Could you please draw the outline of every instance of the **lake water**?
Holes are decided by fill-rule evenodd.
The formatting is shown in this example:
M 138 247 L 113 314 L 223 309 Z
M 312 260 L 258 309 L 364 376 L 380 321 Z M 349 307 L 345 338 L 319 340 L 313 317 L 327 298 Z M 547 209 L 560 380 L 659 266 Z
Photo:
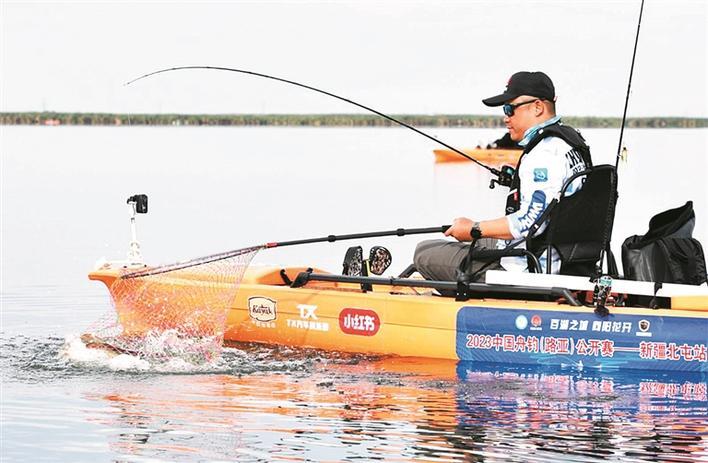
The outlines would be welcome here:
M 85 278 L 98 259 L 124 259 L 131 236 L 125 198 L 143 192 L 150 197 L 149 214 L 138 217 L 138 234 L 146 261 L 163 263 L 267 242 L 399 228 L 439 226 L 461 215 L 482 219 L 497 217 L 503 208 L 504 191 L 488 189 L 489 176 L 471 163 L 434 165 L 432 151 L 437 145 L 405 129 L 104 127 L 0 127 L 2 270 L 1 304 L 2 390 L 0 461 L 373 461 L 708 461 L 708 407 L 705 376 L 639 373 L 629 374 L 511 368 L 488 365 L 367 357 L 247 345 L 226 349 L 219 362 L 202 369 L 138 369 L 112 364 L 83 351 L 75 337 L 112 308 L 105 288 Z M 626 130 L 625 139 L 630 155 L 620 166 L 619 201 L 613 241 L 615 253 L 626 236 L 644 233 L 651 215 L 693 199 L 698 221 L 694 236 L 708 244 L 708 190 L 706 186 L 708 129 L 688 130 Z M 255 263 L 304 264 L 339 272 L 345 250 L 352 242 L 270 249 L 257 254 Z M 614 162 L 619 130 L 584 130 L 596 162 Z M 420 236 L 363 241 L 363 245 L 383 244 L 393 252 L 392 275 L 408 265 Z M 498 137 L 494 130 L 428 129 L 431 133 L 454 146 L 469 147 Z

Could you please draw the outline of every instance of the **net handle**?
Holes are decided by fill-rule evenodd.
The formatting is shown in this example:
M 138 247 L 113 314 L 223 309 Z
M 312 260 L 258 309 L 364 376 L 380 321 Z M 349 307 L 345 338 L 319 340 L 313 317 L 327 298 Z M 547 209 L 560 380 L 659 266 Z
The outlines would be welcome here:
M 392 230 L 369 232 L 343 235 L 330 235 L 323 237 L 268 243 L 210 255 L 153 268 L 149 268 L 131 272 L 121 276 L 120 278 L 125 279 L 150 276 L 188 268 L 235 257 L 241 255 L 271 248 L 323 242 L 330 242 L 388 236 L 401 236 L 421 234 L 440 233 L 444 233 L 451 225 L 443 225 L 434 227 L 405 229 L 403 228 Z
M 369 232 L 341 235 L 329 235 L 324 237 L 287 241 L 265 243 L 264 248 L 270 248 L 324 242 L 331 242 L 347 240 L 379 237 L 388 236 L 400 236 L 420 234 L 439 233 L 444 233 L 451 225 L 440 226 L 423 228 L 414 228 L 408 229 L 400 228 L 393 230 Z

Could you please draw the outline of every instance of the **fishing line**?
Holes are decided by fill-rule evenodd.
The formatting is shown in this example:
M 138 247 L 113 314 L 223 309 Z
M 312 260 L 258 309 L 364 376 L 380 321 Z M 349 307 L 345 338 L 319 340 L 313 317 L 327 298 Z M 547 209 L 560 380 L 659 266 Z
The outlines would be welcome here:
M 501 178 L 504 173 L 477 160 L 458 149 L 414 127 L 406 123 L 367 106 L 327 91 L 311 86 L 286 79 L 270 75 L 257 72 L 225 67 L 200 65 L 202 66 L 181 66 L 162 69 L 140 76 L 123 84 L 127 86 L 141 80 L 159 74 L 173 71 L 186 70 L 212 70 L 234 72 L 265 78 L 293 85 L 320 93 L 340 100 L 356 106 L 380 116 L 399 125 L 403 126 L 447 148 L 486 169 L 491 173 Z
M 641 3 L 637 28 L 632 58 L 625 103 L 622 120 L 615 165 L 615 169 L 617 169 L 619 161 L 621 157 L 623 134 L 625 126 L 629 99 L 636 55 L 640 30 L 642 16 L 644 3 L 644 0 L 642 0 Z

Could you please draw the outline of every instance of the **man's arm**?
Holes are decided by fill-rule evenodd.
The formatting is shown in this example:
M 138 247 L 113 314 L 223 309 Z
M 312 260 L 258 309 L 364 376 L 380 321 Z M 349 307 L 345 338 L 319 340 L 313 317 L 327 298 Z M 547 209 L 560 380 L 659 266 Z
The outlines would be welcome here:
M 482 221 L 479 222 L 483 237 L 494 238 L 508 240 L 513 238 L 506 217 L 497 218 L 497 219 Z M 449 229 L 445 232 L 445 236 L 451 236 L 455 238 L 459 241 L 470 241 L 471 237 L 470 232 L 475 221 L 465 217 L 461 217 L 455 219 Z

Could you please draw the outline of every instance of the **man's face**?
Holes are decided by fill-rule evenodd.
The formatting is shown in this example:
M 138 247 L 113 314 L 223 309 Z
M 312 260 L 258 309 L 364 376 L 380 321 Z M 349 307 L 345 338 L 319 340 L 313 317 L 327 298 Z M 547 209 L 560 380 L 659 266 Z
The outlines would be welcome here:
M 511 116 L 504 116 L 504 121 L 512 140 L 517 142 L 521 140 L 526 130 L 538 124 L 536 105 L 540 104 L 540 101 L 534 102 L 514 107 L 514 114 Z M 526 95 L 522 95 L 508 102 L 510 105 L 517 105 L 520 103 L 530 102 L 536 100 L 536 97 Z

